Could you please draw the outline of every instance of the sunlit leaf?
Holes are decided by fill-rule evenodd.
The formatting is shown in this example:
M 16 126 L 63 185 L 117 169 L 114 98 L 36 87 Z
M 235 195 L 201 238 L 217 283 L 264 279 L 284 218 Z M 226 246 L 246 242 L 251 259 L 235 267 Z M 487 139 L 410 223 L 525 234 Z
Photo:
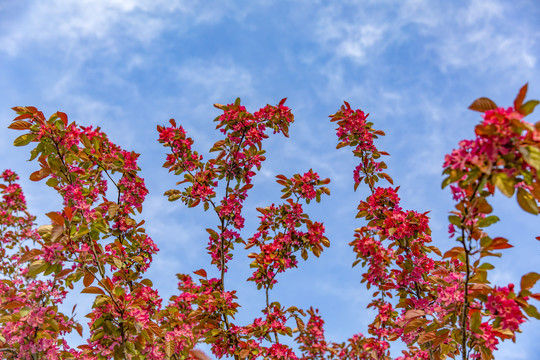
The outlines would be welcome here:
M 167 356 L 167 357 L 171 358 L 174 353 L 175 346 L 173 341 L 169 340 L 168 339 L 165 343 L 165 353 Z
M 533 112 L 535 108 L 540 102 L 540 101 L 536 100 L 530 100 L 523 104 L 519 110 L 519 112 L 523 114 L 524 115 L 528 115 Z
M 514 108 L 518 111 L 521 107 L 523 103 L 523 99 L 524 100 L 527 93 L 528 87 L 528 83 L 526 83 L 520 90 L 515 100 L 514 101 Z
M 526 312 L 527 316 L 528 315 L 535 318 L 540 320 L 540 314 L 534 305 L 529 305 L 528 307 L 523 310 Z
M 520 286 L 522 291 L 523 290 L 527 290 L 532 288 L 540 278 L 540 274 L 539 274 L 535 272 L 530 272 L 522 276 Z
M 37 135 L 32 133 L 27 133 L 29 134 L 25 134 L 18 137 L 14 140 L 14 146 L 24 146 L 28 144 L 37 137 Z
M 484 112 L 488 110 L 492 110 L 497 109 L 497 105 L 491 99 L 484 97 L 483 97 L 476 99 L 468 108 L 475 111 Z
M 471 331 L 472 331 L 476 333 L 481 333 L 480 329 L 479 329 L 482 319 L 481 312 L 478 310 L 470 310 L 470 325 Z
M 532 195 L 522 188 L 520 187 L 517 192 L 517 199 L 518 203 L 522 209 L 532 214 L 537 215 L 538 215 L 539 211 L 536 201 Z
M 205 270 L 203 269 L 199 269 L 201 270 L 194 271 L 194 274 L 198 275 L 205 278 L 207 277 L 207 274 Z
M 104 290 L 98 287 L 92 286 L 87 286 L 89 287 L 85 287 L 81 292 L 81 293 L 98 294 L 105 295 L 105 294 Z
M 493 174 L 493 182 L 494 184 L 505 196 L 510 197 L 514 194 L 515 189 L 513 180 L 509 178 L 507 174 L 503 172 L 498 172 Z
M 539 147 L 528 145 L 530 146 L 520 147 L 519 150 L 523 156 L 523 157 L 528 164 L 533 167 L 538 171 L 540 170 L 540 149 L 537 148 Z
M 25 130 L 30 129 L 31 125 L 29 122 L 20 120 L 16 120 L 8 126 L 9 129 L 20 130 Z
M 60 213 L 56 212 L 50 212 L 46 214 L 53 222 L 60 226 L 63 226 L 64 224 L 64 218 Z
M 477 225 L 480 227 L 487 227 L 498 222 L 500 220 L 497 216 L 494 215 L 479 219 Z
M 24 304 L 23 302 L 19 301 L 11 301 L 2 306 L 2 309 L 6 310 L 10 309 L 14 309 L 22 307 Z
M 89 287 L 93 282 L 95 278 L 95 277 L 92 273 L 88 272 L 87 272 L 84 277 L 83 280 L 83 284 L 85 287 Z

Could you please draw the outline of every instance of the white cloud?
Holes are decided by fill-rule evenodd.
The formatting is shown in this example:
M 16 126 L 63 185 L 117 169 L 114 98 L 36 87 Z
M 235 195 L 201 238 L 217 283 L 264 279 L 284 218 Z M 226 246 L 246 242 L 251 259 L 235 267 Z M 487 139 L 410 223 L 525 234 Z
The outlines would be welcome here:
M 81 56 L 80 51 L 84 53 L 97 51 L 120 52 L 126 47 L 126 41 L 148 44 L 157 38 L 166 31 L 173 31 L 181 34 L 197 25 L 220 22 L 225 16 L 235 19 L 243 19 L 251 12 L 268 5 L 268 1 L 242 6 L 232 1 L 170 0 L 53 0 L 49 1 L 28 1 L 22 10 L 17 12 L 17 16 L 5 21 L 3 34 L 0 35 L 0 51 L 15 56 L 28 47 L 39 45 L 51 48 L 60 48 L 63 54 L 67 52 Z
M 535 28 L 531 28 L 517 16 L 512 17 L 507 15 L 512 11 L 511 5 L 497 0 L 477 0 L 469 2 L 467 6 L 457 6 L 445 4 L 437 4 L 424 0 L 409 0 L 394 6 L 386 6 L 385 11 L 381 11 L 381 7 L 373 7 L 371 3 L 355 2 L 335 3 L 319 12 L 316 28 L 316 40 L 322 45 L 324 50 L 340 58 L 348 58 L 360 64 L 377 63 L 377 56 L 390 47 L 404 41 L 418 43 L 430 53 L 435 53 L 435 63 L 443 70 L 451 68 L 473 68 L 484 70 L 500 71 L 534 67 L 537 63 L 536 46 L 540 37 L 540 32 Z
M 411 24 L 415 24 L 420 34 L 426 37 L 426 47 L 433 50 L 437 56 L 438 65 L 444 70 L 451 68 L 475 68 L 480 70 L 505 71 L 512 69 L 516 70 L 523 67 L 531 68 L 536 65 L 537 58 L 533 51 L 540 35 L 537 28 L 532 29 L 528 28 L 528 24 L 515 16 L 508 16 L 512 13 L 511 5 L 497 0 L 477 0 L 469 2 L 467 6 L 461 7 L 440 6 L 436 8 L 433 4 L 424 0 L 415 0 L 404 3 L 400 15 L 401 28 Z
M 197 91 L 204 93 L 198 98 L 205 98 L 209 100 L 205 103 L 222 101 L 229 98 L 230 94 L 247 95 L 253 96 L 254 91 L 250 72 L 236 64 L 232 60 L 224 59 L 215 59 L 204 61 L 196 60 L 188 61 L 175 71 L 179 81 L 183 84 L 182 88 L 189 88 L 190 92 Z
M 316 25 L 316 33 L 317 39 L 339 57 L 350 58 L 357 62 L 363 63 L 368 60 L 369 53 L 378 49 L 387 29 L 386 24 L 376 21 L 356 21 L 348 22 L 343 20 L 343 8 L 339 5 L 332 5 L 321 9 L 318 21 Z
M 76 1 L 64 0 L 53 0 L 45 2 L 36 1 L 28 4 L 25 10 L 21 12 L 19 17 L 11 20 L 12 24 L 0 38 L 0 50 L 14 56 L 27 46 L 37 44 L 60 48 L 64 51 L 78 52 L 84 47 L 86 51 L 98 49 L 116 50 L 124 45 L 122 41 L 126 39 L 147 43 L 156 38 L 167 28 L 186 28 L 185 24 L 192 24 L 220 20 L 224 7 L 209 7 L 200 1 L 188 2 L 181 0 L 80 0 Z

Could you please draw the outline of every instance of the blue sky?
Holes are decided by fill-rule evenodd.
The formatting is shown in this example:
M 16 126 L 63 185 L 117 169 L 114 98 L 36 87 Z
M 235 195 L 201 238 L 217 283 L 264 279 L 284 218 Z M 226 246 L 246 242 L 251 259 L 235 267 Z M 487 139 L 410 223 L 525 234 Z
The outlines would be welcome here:
M 27 163 L 28 149 L 11 147 L 16 133 L 6 128 L 13 117 L 12 106 L 37 105 L 47 116 L 58 109 L 80 124 L 100 125 L 118 145 L 141 153 L 141 166 L 150 191 L 143 214 L 149 232 L 161 250 L 149 272 L 165 299 L 176 292 L 176 274 L 209 267 L 209 258 L 204 249 L 207 239 L 205 228 L 216 226 L 216 217 L 199 209 L 186 209 L 179 203 L 168 203 L 162 194 L 178 180 L 163 170 L 164 150 L 157 143 L 156 125 L 175 118 L 195 140 L 195 147 L 203 153 L 219 138 L 212 121 L 219 113 L 212 103 L 229 103 L 239 96 L 251 112 L 268 103 L 275 104 L 285 96 L 296 117 L 288 139 L 276 137 L 266 143 L 268 160 L 257 178 L 253 196 L 246 205 L 246 238 L 252 234 L 257 224 L 255 207 L 279 201 L 279 191 L 273 176 L 314 170 L 331 179 L 332 196 L 308 208 L 313 219 L 324 220 L 332 246 L 317 260 L 310 260 L 282 277 L 271 297 L 285 304 L 319 307 L 326 321 L 327 338 L 341 342 L 354 333 L 364 332 L 373 315 L 364 309 L 371 296 L 360 283 L 361 269 L 349 266 L 355 258 L 347 245 L 355 228 L 363 224 L 354 219 L 357 203 L 368 194 L 364 189 L 352 193 L 352 170 L 355 163 L 349 151 L 335 151 L 336 137 L 328 118 L 345 100 L 371 114 L 371 120 L 388 135 L 377 144 L 392 155 L 387 161 L 406 209 L 431 212 L 434 243 L 445 250 L 454 245 L 447 235 L 447 213 L 453 208 L 448 191 L 440 190 L 442 161 L 460 139 L 471 137 L 480 115 L 466 109 L 475 98 L 486 95 L 502 106 L 509 106 L 520 87 L 529 81 L 529 97 L 540 99 L 540 4 L 534 0 L 429 1 L 425 0 L 298 1 L 66 0 L 33 1 L 1 0 L 0 13 L 0 166 L 20 173 L 31 211 L 36 214 L 41 225 L 49 220 L 41 214 L 58 209 L 62 201 L 43 184 L 26 180 L 36 165 Z M 516 247 L 506 251 L 489 278 L 496 284 L 519 283 L 520 274 L 539 269 L 538 218 L 520 211 L 514 199 L 495 198 L 494 209 L 503 221 L 490 229 L 492 235 L 507 236 Z M 251 318 L 263 305 L 263 294 L 256 293 L 253 284 L 243 281 L 250 275 L 245 251 L 239 250 L 227 281 L 228 287 L 238 289 L 242 306 L 239 320 Z M 532 359 L 538 352 L 539 321 L 527 323 L 516 344 L 504 343 L 497 359 Z M 79 315 L 90 305 L 91 295 L 75 294 L 68 301 L 79 304 Z M 529 120 L 539 121 L 538 113 Z

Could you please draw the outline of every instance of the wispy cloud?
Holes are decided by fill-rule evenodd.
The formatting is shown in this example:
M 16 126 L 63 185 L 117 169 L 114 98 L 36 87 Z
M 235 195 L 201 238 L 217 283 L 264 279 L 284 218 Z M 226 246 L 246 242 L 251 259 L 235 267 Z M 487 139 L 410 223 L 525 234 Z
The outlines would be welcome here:
M 380 11 L 380 7 L 373 7 L 371 3 L 354 1 L 335 3 L 322 9 L 318 16 L 316 38 L 324 49 L 338 57 L 350 59 L 360 64 L 377 64 L 376 60 L 387 50 L 413 38 L 417 40 L 419 34 L 423 39 L 426 52 L 423 56 L 435 56 L 434 62 L 443 70 L 470 67 L 480 70 L 504 70 L 535 67 L 539 56 L 535 50 L 540 40 L 540 33 L 537 28 L 531 28 L 527 22 L 520 21 L 518 16 L 511 17 L 507 14 L 521 10 L 512 8 L 515 4 L 505 3 L 499 0 L 475 0 L 461 6 L 432 2 L 425 0 L 407 0 L 393 7 L 398 11 Z
M 176 73 L 178 80 L 183 84 L 182 88 L 189 88 L 191 92 L 199 92 L 201 96 L 207 100 L 206 107 L 209 102 L 223 101 L 223 99 L 228 98 L 233 94 L 243 95 L 252 94 L 254 90 L 252 82 L 252 76 L 248 70 L 234 63 L 230 58 L 215 60 L 217 59 L 202 60 L 196 59 L 185 62 L 181 67 L 177 68 Z
M 174 31 L 182 33 L 191 27 L 220 21 L 223 17 L 231 14 L 237 17 L 245 16 L 253 6 L 240 7 L 234 6 L 227 1 L 212 4 L 204 1 L 164 0 L 81 0 L 77 1 L 63 0 L 53 0 L 46 2 L 29 2 L 12 19 L 4 19 L 5 32 L 0 37 L 0 51 L 15 57 L 22 50 L 39 44 L 61 49 L 63 54 L 67 52 L 81 56 L 81 52 L 85 53 L 105 50 L 109 52 L 119 51 L 126 46 L 126 42 L 150 43 L 165 31 Z
M 518 70 L 522 68 L 533 68 L 536 64 L 538 55 L 535 51 L 540 39 L 540 33 L 535 29 L 529 29 L 525 23 L 521 23 L 518 17 L 510 18 L 505 15 L 510 12 L 509 3 L 504 4 L 499 1 L 481 1 L 477 0 L 471 2 L 463 9 L 455 9 L 449 18 L 453 19 L 450 24 L 439 23 L 426 29 L 434 34 L 440 34 L 433 37 L 434 41 L 431 45 L 437 54 L 439 63 L 442 69 L 472 67 L 482 71 L 499 71 Z
M 320 42 L 325 46 L 332 49 L 338 57 L 350 58 L 359 63 L 366 63 L 369 59 L 368 54 L 380 47 L 380 43 L 387 29 L 386 24 L 366 23 L 358 24 L 354 22 L 339 21 L 336 7 L 329 7 L 326 11 L 322 11 L 322 14 L 317 25 L 317 36 Z

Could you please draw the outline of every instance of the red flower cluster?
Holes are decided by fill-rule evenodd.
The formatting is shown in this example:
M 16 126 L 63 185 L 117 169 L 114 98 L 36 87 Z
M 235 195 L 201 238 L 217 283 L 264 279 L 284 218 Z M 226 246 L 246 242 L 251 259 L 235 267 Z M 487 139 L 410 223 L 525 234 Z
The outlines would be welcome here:
M 214 120 L 224 137 L 214 144 L 206 161 L 193 148 L 194 142 L 173 119 L 168 127 L 158 126 L 159 142 L 170 150 L 163 167 L 183 177 L 184 188 L 166 191 L 170 201 L 180 199 L 191 208 L 201 204 L 216 215 L 218 224 L 209 230 L 207 249 L 219 275 L 210 279 L 204 269 L 193 272 L 200 277 L 196 283 L 190 275 L 179 274 L 178 294 L 165 306 L 150 280 L 142 278 L 158 248 L 134 217 L 140 211 L 148 191 L 139 173 L 138 154 L 127 151 L 112 143 L 100 129 L 78 126 L 59 111 L 47 119 L 34 107 L 16 107 L 18 116 L 9 128 L 28 131 L 14 140 L 17 147 L 36 142 L 30 157 L 41 165 L 29 178 L 35 182 L 43 179 L 63 197 L 64 205 L 60 211 L 47 213 L 52 224 L 34 228 L 35 217 L 29 216 L 17 175 L 8 169 L 0 175 L 0 276 L 0 353 L 10 359 L 193 359 L 207 358 L 193 348 L 202 342 L 210 345 L 213 355 L 238 359 L 315 359 L 328 360 L 369 359 L 388 360 L 390 343 L 400 338 L 407 346 L 399 360 L 456 358 L 491 359 L 500 341 L 513 339 L 528 316 L 540 318 L 530 299 L 540 299 L 540 295 L 530 292 L 540 276 L 533 272 L 523 275 L 518 292 L 512 284 L 492 287 L 486 278 L 492 266 L 484 258 L 501 255 L 495 251 L 511 247 L 506 238 L 490 237 L 485 228 L 499 220 L 487 200 L 497 189 L 509 197 L 516 193 L 519 205 L 527 212 L 539 214 L 540 123 L 533 125 L 523 120 L 539 101 L 523 102 L 527 88 L 523 87 L 511 108 L 501 108 L 485 97 L 474 102 L 471 109 L 483 112 L 483 122 L 476 127 L 476 139 L 462 141 L 459 148 L 446 157 L 443 187 L 449 185 L 456 205 L 449 218 L 451 234 L 459 244 L 443 254 L 432 243 L 428 214 L 401 209 L 398 188 L 375 186 L 382 178 L 393 184 L 380 157 L 388 154 L 377 149 L 374 140 L 385 133 L 373 129 L 364 112 L 345 103 L 330 120 L 337 123 L 338 148 L 349 146 L 360 161 L 353 173 L 355 190 L 363 180 L 372 192 L 358 207 L 357 217 L 366 220 L 355 232 L 351 245 L 358 262 L 365 267 L 362 281 L 375 291 L 369 306 L 377 312 L 366 336 L 358 334 L 339 344 L 325 338 L 323 318 L 312 308 L 306 311 L 270 300 L 270 291 L 277 282 L 276 275 L 298 265 L 297 256 L 307 259 L 309 251 L 318 257 L 329 244 L 323 223 L 311 221 L 303 205 L 329 194 L 328 179 L 322 180 L 314 170 L 288 177 L 278 174 L 277 181 L 282 187 L 284 203 L 260 208 L 260 227 L 246 243 L 241 237 L 245 221 L 242 210 L 255 176 L 265 158 L 262 144 L 269 130 L 286 135 L 293 116 L 284 101 L 250 114 L 239 100 L 229 105 L 214 105 L 224 112 Z M 249 255 L 254 270 L 249 280 L 265 291 L 266 300 L 260 315 L 245 325 L 235 323 L 239 306 L 235 291 L 226 287 L 226 271 L 236 243 L 256 250 Z M 89 320 L 90 334 L 86 344 L 72 350 L 62 337 L 74 329 L 82 335 L 82 326 L 57 310 L 74 283 L 82 280 L 82 293 L 95 295 Z M 298 354 L 283 339 L 292 338 L 297 331 Z

